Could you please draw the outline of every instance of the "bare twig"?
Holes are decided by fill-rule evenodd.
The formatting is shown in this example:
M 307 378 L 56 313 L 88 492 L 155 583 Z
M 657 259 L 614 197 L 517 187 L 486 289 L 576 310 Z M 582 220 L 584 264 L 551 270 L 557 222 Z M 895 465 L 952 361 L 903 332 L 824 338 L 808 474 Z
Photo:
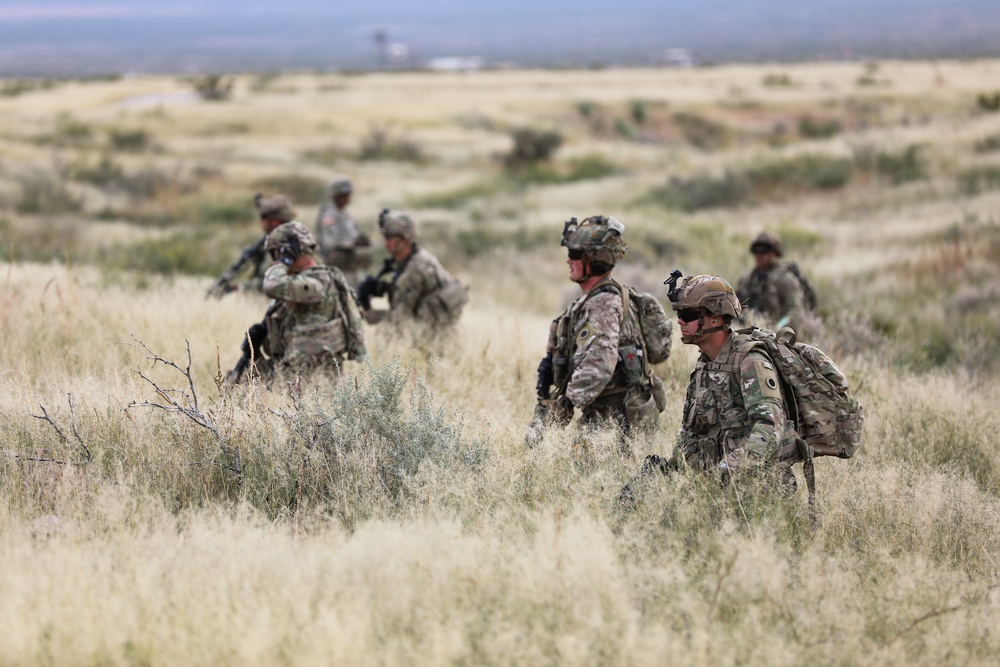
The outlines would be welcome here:
M 147 401 L 132 401 L 126 406 L 126 410 L 135 407 L 146 407 L 159 409 L 165 412 L 183 415 L 199 426 L 209 431 L 215 438 L 228 462 L 225 468 L 240 477 L 242 470 L 239 448 L 230 448 L 218 428 L 200 408 L 191 370 L 192 362 L 190 342 L 186 340 L 187 365 L 183 368 L 170 360 L 162 358 L 136 337 L 131 335 L 136 344 L 128 344 L 138 350 L 144 357 L 152 362 L 151 368 L 160 363 L 174 369 L 186 378 L 188 391 L 181 389 L 166 389 L 162 387 L 139 368 L 134 369 L 135 373 L 152 387 L 166 404 Z
M 13 454 L 14 457 L 24 460 L 43 462 L 49 462 L 64 465 L 68 464 L 77 465 L 82 465 L 88 463 L 92 460 L 92 455 L 90 450 L 77 429 L 72 394 L 68 392 L 67 396 L 71 419 L 71 430 L 78 444 L 84 455 L 85 461 L 81 462 L 68 462 L 50 458 L 42 457 L 34 457 L 21 454 Z M 32 417 L 49 423 L 63 441 L 68 443 L 69 439 L 53 418 L 49 416 L 45 406 L 40 404 L 42 415 L 31 415 Z

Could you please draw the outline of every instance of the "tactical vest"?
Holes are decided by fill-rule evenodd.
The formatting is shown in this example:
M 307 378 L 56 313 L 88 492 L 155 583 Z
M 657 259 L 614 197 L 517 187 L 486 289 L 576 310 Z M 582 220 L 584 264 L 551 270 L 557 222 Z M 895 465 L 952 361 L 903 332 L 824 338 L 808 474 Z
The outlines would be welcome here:
M 623 317 L 620 329 L 618 351 L 618 361 L 611 380 L 600 396 L 622 393 L 631 387 L 640 387 L 650 384 L 651 371 L 645 361 L 640 326 L 629 303 L 628 291 L 610 277 L 595 286 L 585 295 L 572 304 L 568 310 L 555 322 L 555 348 L 553 356 L 553 371 L 554 383 L 559 394 L 563 394 L 575 369 L 573 365 L 576 350 L 579 318 L 585 304 L 597 294 L 612 293 L 623 297 Z
M 698 441 L 698 450 L 705 468 L 715 466 L 734 450 L 744 445 L 753 427 L 742 397 L 740 365 L 752 348 L 744 347 L 745 341 L 738 335 L 734 335 L 728 357 L 724 362 L 699 359 L 692 374 L 685 400 L 682 425 L 687 436 Z M 808 454 L 796 432 L 794 422 L 786 409 L 786 423 L 778 426 L 778 461 L 795 463 Z
M 322 265 L 307 270 L 326 285 L 325 299 L 315 304 L 299 304 L 284 302 L 267 320 L 269 350 L 275 356 L 291 366 L 308 366 L 317 360 L 341 358 L 352 347 L 357 345 L 361 332 L 355 331 L 347 315 L 347 300 L 353 298 L 344 280 L 338 277 L 339 271 Z

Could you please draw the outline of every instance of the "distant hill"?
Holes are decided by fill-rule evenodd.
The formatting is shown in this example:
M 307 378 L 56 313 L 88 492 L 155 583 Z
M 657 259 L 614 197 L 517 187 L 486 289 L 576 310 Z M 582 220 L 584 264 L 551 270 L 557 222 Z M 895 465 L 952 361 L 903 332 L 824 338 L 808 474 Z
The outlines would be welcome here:
M 458 8 L 452 0 L 379 0 L 339 3 L 299 0 L 277 3 L 258 0 L 150 3 L 146 0 L 79 0 L 72 5 L 62 0 L 13 0 L 0 5 L 0 75 L 54 75 L 93 74 L 133 70 L 171 72 L 332 68 L 418 67 L 428 59 L 449 56 L 480 56 L 489 64 L 572 66 L 660 63 L 669 47 L 689 48 L 701 61 L 747 61 L 858 57 L 959 57 L 1000 55 L 1000 2 L 979 0 L 847 0 L 821 5 L 788 0 L 703 0 L 642 0 L 565 2 L 514 0 L 503 3 L 466 3 Z M 384 31 L 383 51 L 376 44 L 375 33 Z

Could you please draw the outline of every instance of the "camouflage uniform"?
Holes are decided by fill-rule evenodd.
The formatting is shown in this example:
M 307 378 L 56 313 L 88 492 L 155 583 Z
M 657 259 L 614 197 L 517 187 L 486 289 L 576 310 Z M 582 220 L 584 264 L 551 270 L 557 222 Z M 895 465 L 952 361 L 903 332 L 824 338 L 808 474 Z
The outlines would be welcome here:
M 269 354 L 296 372 L 325 368 L 331 370 L 339 369 L 345 358 L 361 361 L 366 357 L 363 323 L 349 286 L 338 268 L 316 265 L 294 274 L 289 273 L 287 265 L 276 261 L 266 272 L 263 283 L 263 291 L 279 304 L 267 318 L 267 344 Z M 301 223 L 293 222 L 279 227 L 269 238 L 269 246 L 273 237 L 290 224 L 299 227 L 303 236 L 312 237 Z
M 807 306 L 805 294 L 802 283 L 788 264 L 776 260 L 766 271 L 756 267 L 740 278 L 737 284 L 736 293 L 745 308 L 757 312 L 780 326 L 801 327 L 802 317 Z M 757 235 L 750 244 L 750 252 L 773 252 L 775 257 L 780 258 L 783 254 L 783 245 L 779 235 L 765 231 Z
M 758 346 L 745 344 L 750 340 L 747 334 L 731 331 L 728 323 L 741 315 L 741 304 L 729 283 L 718 276 L 705 275 L 688 277 L 679 290 L 671 295 L 672 307 L 680 317 L 690 317 L 689 312 L 701 313 L 697 331 L 681 336 L 685 343 L 694 344 L 710 333 L 725 331 L 726 337 L 714 360 L 702 353 L 690 377 L 673 462 L 676 467 L 681 461 L 698 470 L 764 466 L 763 470 L 775 470 L 784 487 L 794 491 L 795 484 L 790 465 L 800 460 L 806 448 L 786 410 L 784 391 L 778 370 L 766 352 Z M 709 317 L 722 318 L 722 324 L 705 328 Z
M 595 425 L 609 420 L 627 432 L 634 428 L 654 428 L 659 413 L 655 405 L 650 377 L 642 377 L 637 383 L 628 381 L 623 355 L 635 355 L 643 343 L 637 322 L 632 311 L 624 318 L 623 287 L 609 277 L 603 279 L 573 303 L 551 326 L 547 352 L 555 362 L 554 381 L 557 388 L 565 386 L 562 394 L 582 412 L 580 424 Z M 641 360 L 637 360 L 637 368 L 641 368 Z
M 804 293 L 800 281 L 785 263 L 776 261 L 766 272 L 755 268 L 740 278 L 736 291 L 739 298 L 746 308 L 757 312 L 774 322 L 787 318 L 781 325 L 799 326 L 804 307 Z
M 366 310 L 366 318 L 372 323 L 387 321 L 397 325 L 408 323 L 419 323 L 438 331 L 446 330 L 456 322 L 467 300 L 467 290 L 442 266 L 435 256 L 417 245 L 416 220 L 406 212 L 384 210 L 380 216 L 380 227 L 385 237 L 398 236 L 412 243 L 412 249 L 406 257 L 398 261 L 388 258 L 378 275 L 367 278 L 359 289 L 359 296 L 366 291 L 366 282 L 372 281 L 372 294 L 388 297 L 390 306 L 388 311 Z
M 351 285 L 356 286 L 360 278 L 360 271 L 371 265 L 372 251 L 370 240 L 358 230 L 357 226 L 345 209 L 328 202 L 319 209 L 315 227 L 316 237 L 322 259 L 326 264 L 340 268 Z M 332 199 L 352 193 L 353 187 L 349 179 L 340 177 L 331 181 L 328 187 L 328 194 Z
M 779 468 L 787 483 L 791 481 L 790 465 L 799 460 L 800 440 L 793 423 L 786 414 L 780 378 L 771 360 L 763 350 L 756 347 L 741 357 L 738 351 L 740 334 L 732 333 L 713 362 L 702 353 L 691 375 L 684 406 L 683 420 L 678 436 L 675 458 L 698 470 L 713 470 L 728 457 L 746 455 Z

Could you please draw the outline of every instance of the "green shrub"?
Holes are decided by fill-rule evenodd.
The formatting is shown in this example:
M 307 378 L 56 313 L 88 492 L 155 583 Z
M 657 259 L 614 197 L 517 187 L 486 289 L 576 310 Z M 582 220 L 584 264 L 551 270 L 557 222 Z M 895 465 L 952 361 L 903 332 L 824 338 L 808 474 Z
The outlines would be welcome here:
M 457 209 L 474 199 L 491 196 L 500 191 L 499 181 L 482 181 L 449 191 L 425 195 L 411 200 L 410 205 L 415 208 L 428 208 Z
M 630 103 L 630 115 L 633 122 L 638 125 L 644 124 L 648 119 L 648 108 L 646 102 L 639 100 L 635 100 Z
M 16 97 L 31 92 L 52 89 L 57 85 L 57 81 L 53 79 L 46 78 L 42 79 L 13 79 L 4 81 L 0 86 L 0 96 L 5 97 Z
M 522 251 L 532 250 L 543 247 L 552 242 L 552 232 L 544 228 L 530 228 L 522 226 L 513 229 L 508 226 L 498 227 L 488 221 L 486 223 L 458 230 L 453 237 L 456 248 L 461 254 L 464 259 L 473 259 L 504 248 L 512 248 Z
M 687 178 L 671 177 L 665 185 L 653 189 L 650 193 L 651 200 L 665 207 L 683 210 L 689 212 L 705 209 L 723 207 L 735 207 L 750 201 L 752 194 L 752 183 L 742 174 L 728 171 L 720 177 L 704 174 Z
M 234 85 L 234 79 L 217 74 L 209 74 L 192 79 L 192 86 L 201 99 L 208 101 L 224 101 L 230 99 Z
M 616 134 L 626 139 L 634 139 L 634 131 L 631 125 L 623 118 L 615 118 L 614 125 L 614 130 Z
M 550 160 L 563 142 L 563 138 L 561 134 L 555 131 L 545 130 L 537 130 L 530 128 L 518 128 L 510 132 L 513 144 L 510 150 L 504 157 L 503 161 L 508 168 L 515 169 L 533 165 Z
M 98 248 L 95 254 L 95 261 L 107 271 L 130 271 L 154 273 L 168 276 L 178 274 L 201 275 L 212 275 L 218 272 L 219 265 L 214 252 L 216 246 L 215 231 L 200 226 L 175 232 L 166 236 L 152 239 L 129 245 L 116 245 Z
M 425 161 L 426 157 L 422 146 L 413 139 L 405 135 L 393 136 L 389 129 L 379 126 L 372 126 L 361 142 L 357 155 L 358 160 L 388 160 L 419 163 Z
M 68 164 L 64 172 L 68 178 L 104 188 L 109 188 L 122 181 L 125 175 L 124 168 L 109 155 L 104 153 L 95 164 L 91 164 L 82 160 Z
M 782 73 L 767 73 L 762 78 L 762 85 L 769 87 L 789 87 L 793 85 L 793 81 L 789 75 Z
M 148 149 L 151 144 L 151 139 L 147 131 L 143 129 L 122 129 L 114 128 L 108 131 L 108 141 L 109 147 L 113 150 L 127 152 L 140 152 Z
M 255 190 L 270 193 L 281 193 L 291 198 L 294 202 L 302 204 L 325 200 L 326 182 L 318 177 L 301 174 L 280 174 L 257 179 L 251 185 Z
M 1000 134 L 994 134 L 985 137 L 975 142 L 973 148 L 975 152 L 980 154 L 1000 151 Z
M 810 139 L 825 139 L 830 138 L 838 134 L 842 131 L 842 126 L 839 120 L 833 119 L 821 119 L 813 117 L 812 115 L 807 114 L 800 117 L 798 124 L 798 131 L 801 136 Z
M 964 195 L 973 196 L 985 191 L 1000 189 L 1000 165 L 985 165 L 966 169 L 957 176 L 958 189 Z
M 1000 92 L 993 92 L 991 93 L 980 93 L 977 97 L 977 105 L 980 110 L 991 112 L 995 112 L 1000 110 Z
M 894 184 L 898 184 L 927 178 L 927 168 L 926 161 L 921 153 L 922 147 L 917 144 L 912 144 L 899 151 L 895 152 L 878 150 L 874 150 L 869 147 L 859 147 L 855 149 L 855 163 L 859 168 L 876 173 L 879 176 L 887 178 Z
M 15 205 L 15 211 L 24 214 L 55 214 L 77 212 L 83 209 L 84 200 L 82 196 L 73 193 L 59 176 L 44 171 L 36 171 L 21 175 L 18 179 L 20 187 L 20 195 Z
M 576 109 L 578 114 L 585 119 L 591 119 L 595 114 L 598 106 L 594 103 L 589 101 L 581 101 L 576 104 Z
M 853 172 L 853 163 L 849 159 L 817 154 L 802 154 L 793 157 L 773 160 L 746 169 L 746 176 L 754 187 L 755 192 L 774 191 L 793 189 L 814 189 L 825 190 L 841 188 L 848 182 Z
M 618 170 L 618 166 L 612 161 L 600 154 L 590 154 L 569 160 L 569 171 L 565 176 L 563 180 L 567 182 L 586 180 L 595 180 L 615 174 Z
M 673 122 L 689 144 L 697 148 L 708 151 L 724 147 L 729 137 L 729 131 L 724 125 L 702 116 L 686 112 L 678 112 L 673 115 Z

